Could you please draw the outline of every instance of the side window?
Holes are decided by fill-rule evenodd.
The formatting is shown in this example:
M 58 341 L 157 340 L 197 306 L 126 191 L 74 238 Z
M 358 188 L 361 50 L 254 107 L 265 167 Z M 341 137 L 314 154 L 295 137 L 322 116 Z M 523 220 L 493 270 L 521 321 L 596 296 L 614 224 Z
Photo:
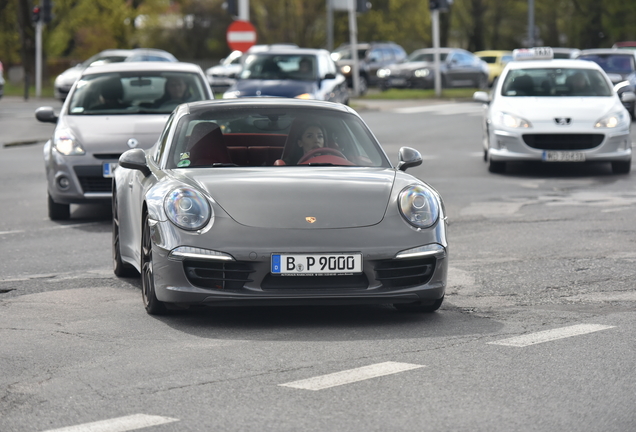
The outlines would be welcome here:
M 169 131 L 174 118 L 174 113 L 170 115 L 170 116 L 166 123 L 161 136 L 160 135 L 159 141 L 160 143 L 157 151 L 153 158 L 155 162 L 159 165 L 161 159 L 164 154 L 167 147 L 167 143 L 168 139 Z
M 382 53 L 383 52 L 379 49 L 373 49 L 369 55 L 369 62 L 373 63 L 380 62 L 381 62 L 383 58 Z
M 323 77 L 327 74 L 332 74 L 337 75 L 337 67 L 335 63 L 329 55 L 321 55 L 317 58 L 319 58 L 319 77 Z

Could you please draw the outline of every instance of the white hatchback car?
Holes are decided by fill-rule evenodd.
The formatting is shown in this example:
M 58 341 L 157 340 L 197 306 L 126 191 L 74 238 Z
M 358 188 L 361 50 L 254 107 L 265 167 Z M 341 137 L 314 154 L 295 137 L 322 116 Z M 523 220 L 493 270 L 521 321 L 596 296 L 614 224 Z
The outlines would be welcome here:
M 488 162 L 490 172 L 504 172 L 508 161 L 579 162 L 610 162 L 614 173 L 627 173 L 631 170 L 632 147 L 630 135 L 631 120 L 610 80 L 601 68 L 593 62 L 574 60 L 553 60 L 551 48 L 514 50 L 514 60 L 507 65 L 491 94 L 480 92 L 474 93 L 474 99 L 486 103 L 483 127 L 484 160 Z M 621 96 L 623 101 L 636 100 L 636 94 L 628 92 Z

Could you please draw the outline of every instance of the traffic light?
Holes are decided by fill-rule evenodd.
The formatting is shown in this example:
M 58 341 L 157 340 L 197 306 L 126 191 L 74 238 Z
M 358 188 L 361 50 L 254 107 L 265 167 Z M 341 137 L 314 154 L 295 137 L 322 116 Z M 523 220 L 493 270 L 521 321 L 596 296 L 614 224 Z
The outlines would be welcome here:
M 434 10 L 438 10 L 441 12 L 447 12 L 449 9 L 450 4 L 452 4 L 452 0 L 430 0 L 429 3 L 429 8 L 432 12 Z
M 40 20 L 40 16 L 41 12 L 40 7 L 37 6 L 32 9 L 32 16 L 31 18 L 33 23 L 38 23 Z
M 238 0 L 226 0 L 223 6 L 229 14 L 233 16 L 237 16 L 239 15 L 238 6 Z
M 366 0 L 356 0 L 356 12 L 361 13 L 369 12 L 368 11 L 372 6 L 371 2 L 370 2 Z
M 43 23 L 47 24 L 51 22 L 53 17 L 52 10 L 53 4 L 52 0 L 42 0 L 42 16 L 41 16 Z

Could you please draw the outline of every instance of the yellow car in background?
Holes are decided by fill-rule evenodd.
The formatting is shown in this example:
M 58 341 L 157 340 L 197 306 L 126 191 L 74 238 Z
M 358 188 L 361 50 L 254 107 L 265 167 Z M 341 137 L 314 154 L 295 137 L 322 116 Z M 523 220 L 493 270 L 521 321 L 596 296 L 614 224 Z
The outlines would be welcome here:
M 488 50 L 486 51 L 480 51 L 473 53 L 487 64 L 489 72 L 489 85 L 492 86 L 495 81 L 500 75 L 506 64 L 512 60 L 512 51 L 492 50 Z

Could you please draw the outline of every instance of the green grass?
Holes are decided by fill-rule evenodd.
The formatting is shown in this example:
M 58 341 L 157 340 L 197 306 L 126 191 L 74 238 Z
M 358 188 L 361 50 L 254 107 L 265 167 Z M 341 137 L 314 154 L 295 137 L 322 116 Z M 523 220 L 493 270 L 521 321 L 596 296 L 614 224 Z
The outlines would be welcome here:
M 24 97 L 24 84 L 17 86 L 13 84 L 6 80 L 4 88 L 4 96 L 15 96 Z M 52 84 L 48 84 L 43 83 L 41 90 L 41 97 L 48 98 L 54 98 L 54 90 Z M 35 85 L 31 85 L 28 93 L 29 97 L 35 97 L 36 93 L 35 89 Z
M 436 99 L 437 97 L 434 89 L 388 89 L 390 90 L 373 93 L 360 97 L 360 99 L 389 100 L 410 99 Z M 458 99 L 463 98 L 472 99 L 474 92 L 480 90 L 473 88 L 459 88 L 455 89 L 442 89 L 441 99 Z

